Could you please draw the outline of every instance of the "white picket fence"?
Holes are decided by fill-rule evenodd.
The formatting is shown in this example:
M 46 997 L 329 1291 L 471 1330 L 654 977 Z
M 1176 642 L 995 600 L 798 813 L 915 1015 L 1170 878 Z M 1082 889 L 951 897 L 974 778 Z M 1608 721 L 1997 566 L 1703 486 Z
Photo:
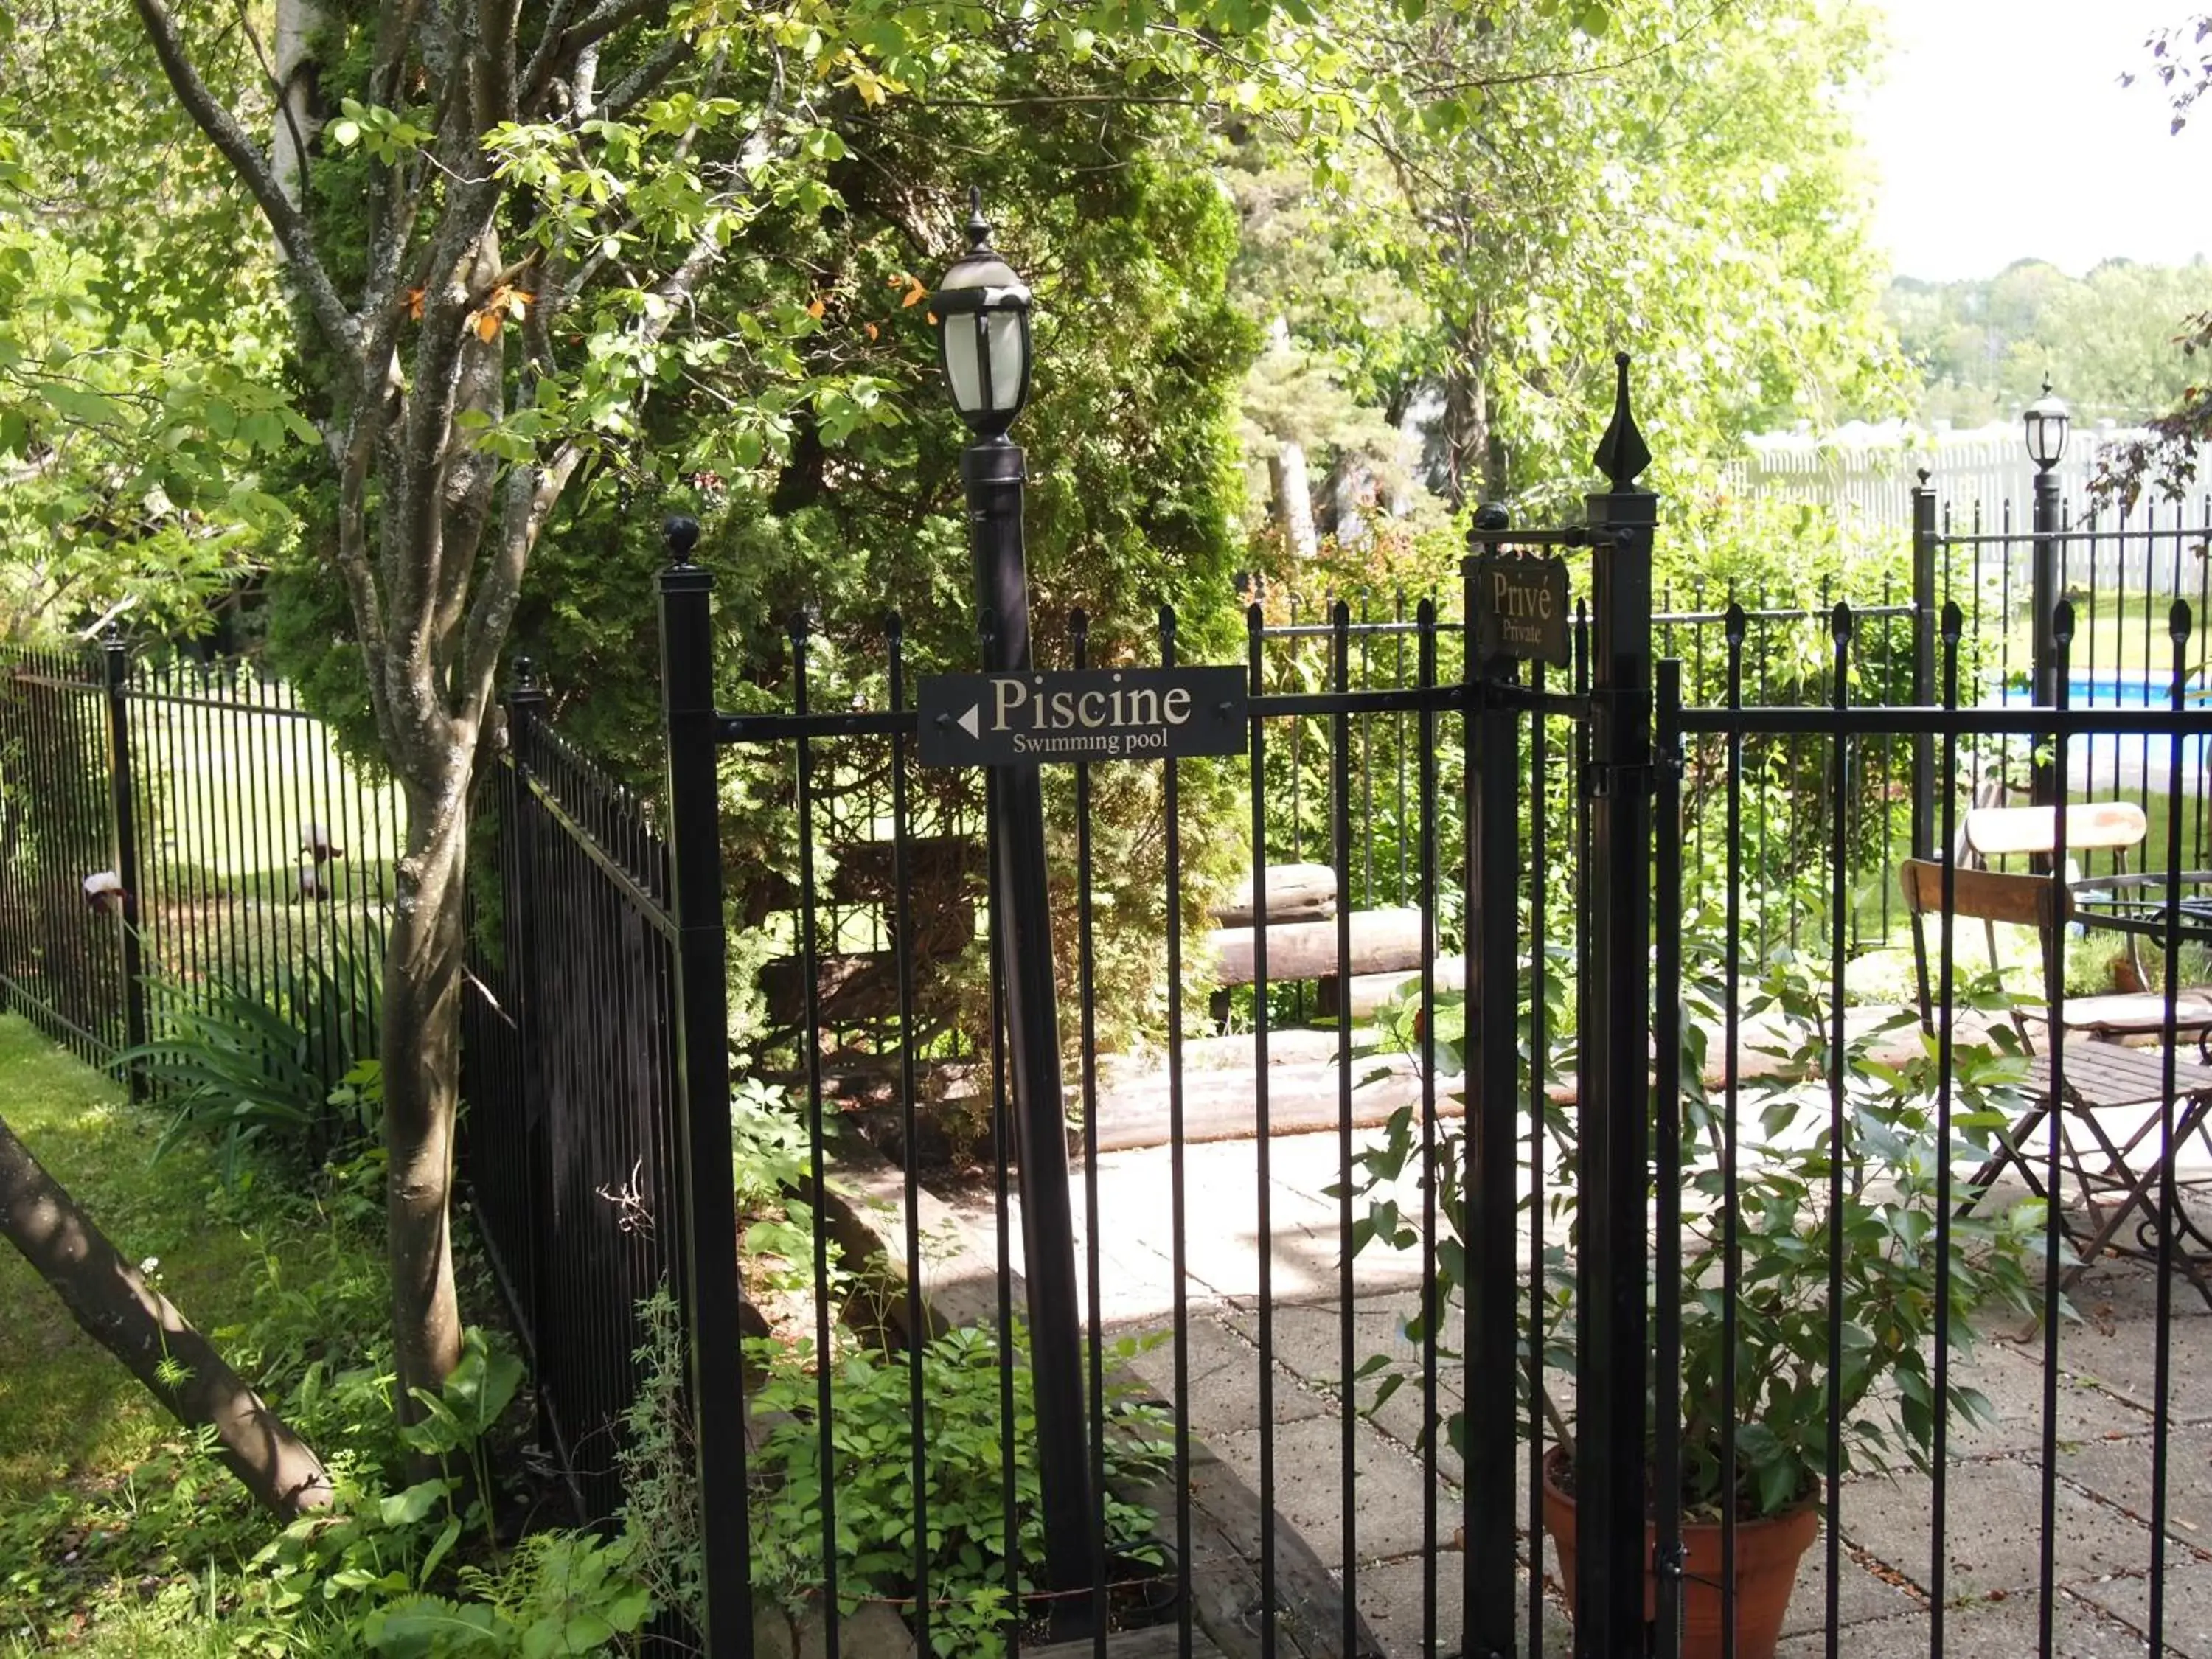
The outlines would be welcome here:
M 1863 535 L 1882 539 L 1910 534 L 1911 489 L 1924 468 L 1938 499 L 1941 526 L 1948 533 L 2021 536 L 2017 556 L 2024 560 L 2035 472 L 2016 424 L 1930 432 L 1890 423 L 1880 427 L 1855 422 L 1825 435 L 1808 432 L 1755 435 L 1747 440 L 1747 453 L 1724 465 L 1727 485 L 1744 494 L 1825 507 Z M 2179 504 L 2146 496 L 2130 514 L 2096 505 L 2087 489 L 2102 449 L 2143 435 L 2139 430 L 2104 424 L 2075 432 L 2056 473 L 2069 526 L 2121 534 L 2122 539 L 2069 544 L 2063 581 L 2069 586 L 2112 588 L 2194 599 L 2204 590 L 2205 534 L 2212 534 L 2212 499 L 2199 497 Z M 2212 486 L 2212 450 L 2199 453 L 2200 482 Z M 1985 547 L 1973 562 L 1985 570 L 2008 550 Z M 2196 536 L 2172 534 L 2177 529 L 2206 532 Z

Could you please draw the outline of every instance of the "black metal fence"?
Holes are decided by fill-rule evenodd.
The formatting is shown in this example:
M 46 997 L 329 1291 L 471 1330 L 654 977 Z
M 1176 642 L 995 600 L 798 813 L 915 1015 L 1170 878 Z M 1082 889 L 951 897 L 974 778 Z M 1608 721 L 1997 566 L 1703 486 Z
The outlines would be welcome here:
M 166 1030 L 175 1010 L 205 1010 L 227 995 L 257 998 L 299 1019 L 309 1071 L 342 1074 L 343 1056 L 374 1054 L 382 947 L 401 827 L 397 794 L 348 763 L 325 726 L 301 709 L 289 688 L 242 665 L 136 659 L 120 640 L 82 653 L 0 649 L 0 988 L 8 1006 L 97 1066 Z
M 2083 747 L 2117 738 L 2161 756 L 2177 779 L 2212 723 L 2192 694 L 2198 643 L 2187 604 L 2171 604 L 2143 700 L 2082 708 L 2065 696 L 2080 613 L 2062 601 L 2052 618 L 2061 694 L 2055 709 L 1978 697 L 1970 621 L 1954 602 L 1938 615 L 1938 696 L 1916 708 L 1861 703 L 1841 672 L 1826 706 L 1754 707 L 1743 696 L 1742 625 L 1733 623 L 1722 699 L 1688 705 L 1680 663 L 1659 664 L 1656 1001 L 1659 1090 L 1655 1127 L 1652 1478 L 1657 1655 L 1717 1651 L 1721 1630 L 1750 1643 L 1753 1593 L 1738 1572 L 1774 1532 L 1765 1516 L 1796 1509 L 1811 1552 L 1793 1618 L 1829 1651 L 2187 1652 L 2184 1587 L 2200 1568 L 2183 1514 L 2192 1304 L 2212 1292 L 2204 1197 L 2212 1073 L 2199 1063 L 2207 873 L 2191 868 L 2182 811 L 2157 821 L 2132 875 L 2070 872 L 2069 802 L 2106 787 L 2075 774 Z M 1768 741 L 1813 750 L 1838 803 L 1868 753 L 1904 737 L 1935 749 L 1934 855 L 1887 872 L 1914 924 L 1915 971 L 1902 992 L 1856 992 L 1842 940 L 1778 969 L 1753 949 L 1757 880 L 1743 854 L 1752 749 Z M 2041 744 L 2057 772 L 2042 874 L 1992 872 L 1948 854 L 1980 798 L 1975 755 Z M 2153 948 L 2153 988 L 2124 996 L 2076 990 L 2082 962 L 2132 944 Z M 1704 773 L 1726 854 L 1700 869 L 1684 859 L 1689 781 Z M 1840 831 L 1814 861 L 1831 915 L 1850 905 L 1857 875 Z M 1839 605 L 1827 624 L 1839 660 L 1858 620 Z M 1995 1513 L 2014 1540 L 1994 1559 L 1978 1542 Z
M 674 1173 L 677 1075 L 673 947 L 667 853 L 636 797 L 615 786 L 544 725 L 544 696 L 526 684 L 509 699 L 508 745 L 486 788 L 477 831 L 492 869 L 477 885 L 465 1021 L 463 1170 L 479 1228 L 532 1364 L 542 1434 L 560 1461 L 580 1515 L 611 1519 L 623 1503 L 617 1422 L 638 1395 L 646 1334 L 638 1306 L 662 1286 L 683 1301 L 683 1218 Z
M 2185 1151 L 2212 1111 L 2181 992 L 2203 941 L 2191 848 L 2202 844 L 2201 641 L 2175 611 L 2140 698 L 2067 707 L 2095 605 L 2057 612 L 2059 708 L 2007 702 L 1963 604 L 1936 610 L 1923 556 L 1911 606 L 1752 606 L 1649 590 L 1652 501 L 1626 461 L 1575 531 L 1484 533 L 1481 557 L 1569 556 L 1589 604 L 1562 668 L 1476 658 L 1474 599 L 1276 627 L 1249 611 L 1247 757 L 1060 768 L 1062 883 L 1085 1492 L 1078 1550 L 1050 1537 L 1034 1399 L 1043 1355 L 1015 1310 L 1054 1240 L 1029 1230 L 1010 1100 L 999 905 L 973 902 L 971 849 L 923 781 L 900 631 L 885 632 L 881 707 L 808 707 L 809 630 L 794 625 L 790 713 L 725 716 L 714 707 L 706 574 L 682 563 L 662 577 L 670 793 L 653 816 L 552 734 L 526 685 L 485 799 L 465 1024 L 467 1188 L 536 1371 L 542 1426 L 589 1518 L 622 1505 L 618 1419 L 641 1381 L 640 1302 L 666 1284 L 684 1313 L 698 1537 L 709 1650 L 751 1652 L 757 1612 L 789 1604 L 897 1617 L 923 1652 L 1030 1647 L 1150 1618 L 1257 1655 L 1486 1654 L 1630 1653 L 1751 1652 L 1734 1572 L 1759 1510 L 1825 1529 L 1805 1635 L 1941 1655 L 2076 1621 L 2158 1651 L 2172 1620 L 2180 1344 L 2174 1288 L 2212 1273 Z M 378 933 L 397 824 L 284 694 L 239 672 L 136 670 L 113 648 L 96 659 L 13 655 L 0 682 L 0 966 L 10 1004 L 103 1062 L 152 1018 L 130 990 L 160 972 L 202 988 Z M 2160 758 L 2173 793 L 2134 870 L 2066 885 L 2068 817 L 1988 957 L 2033 986 L 1997 1000 L 1961 947 L 1980 877 L 1946 854 L 1999 756 L 2042 741 L 2065 801 L 2127 785 L 2100 742 Z M 756 920 L 794 967 L 792 1226 L 743 1264 L 732 1171 L 729 929 Z M 882 1260 L 830 1172 L 833 1143 L 870 1128 L 830 1088 L 833 1068 L 865 1060 L 909 1154 L 921 1119 L 963 1097 L 991 1133 L 974 1179 L 933 1194 L 913 1156 L 883 1183 Z M 2067 1034 L 2069 924 L 2099 919 L 2154 945 L 2154 1018 Z M 1132 981 L 1101 911 L 1143 912 L 1155 1065 L 1133 1089 L 1099 1052 L 1101 1006 Z M 733 747 L 790 836 L 726 877 L 719 824 Z M 2142 1380 L 2117 1382 L 2063 1300 L 2091 1293 L 2143 1307 Z M 1960 1516 L 2033 1509 L 2031 1562 L 1994 1578 L 1946 1542 Z M 958 1030 L 921 1017 L 919 964 L 981 958 L 988 987 Z M 2073 1454 L 2078 1388 L 2126 1407 L 2113 1494 Z M 862 954 L 887 969 L 888 1006 L 867 1021 L 824 1018 L 825 964 Z M 1249 849 L 1249 924 L 1214 926 L 1191 872 L 1224 844 Z M 1122 1347 L 1132 1239 L 1160 1260 L 1159 1359 Z M 1856 951 L 1914 922 L 1923 951 L 1885 990 L 1846 981 Z M 1326 866 L 1327 914 L 1274 915 L 1270 866 Z M 933 860 L 961 891 L 950 933 L 925 951 L 912 902 Z M 1380 1006 L 1356 995 L 1374 939 L 1409 926 L 1411 951 Z M 1237 950 L 1251 993 L 1211 1032 L 1195 1002 Z M 2091 1089 L 2142 1069 L 2132 1127 L 2108 1130 Z M 2057 1310 L 1991 1371 L 1964 1344 Z M 988 1241 L 982 1259 L 928 1236 L 948 1204 Z M 1918 1015 L 1899 1050 L 1852 1006 Z M 1875 1491 L 1883 1443 L 1928 1484 Z M 744 1283 L 771 1339 L 745 1376 Z M 1761 630 L 1817 630 L 1778 672 Z M 1720 1516 L 1710 1558 L 1685 1537 L 1697 1508 Z M 1996 1430 L 1972 1386 L 2011 1376 Z M 841 885 L 830 842 L 876 848 Z M 1081 626 L 1041 666 L 1089 665 Z M 1175 661 L 1176 618 L 1160 617 L 1156 661 Z M 1316 1009 L 1322 1048 L 1290 1055 Z

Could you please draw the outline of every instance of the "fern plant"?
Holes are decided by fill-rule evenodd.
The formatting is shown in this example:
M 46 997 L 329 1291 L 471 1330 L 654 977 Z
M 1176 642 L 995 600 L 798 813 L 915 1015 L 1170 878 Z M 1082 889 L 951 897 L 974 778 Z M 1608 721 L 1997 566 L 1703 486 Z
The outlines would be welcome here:
M 227 1177 L 236 1179 L 240 1154 L 257 1143 L 312 1158 L 325 1154 L 336 1139 L 373 1138 L 380 1128 L 380 1092 L 373 1060 L 381 951 L 334 939 L 331 956 L 277 969 L 264 981 L 224 974 L 199 987 L 155 979 L 148 985 L 158 1036 L 118 1056 L 118 1066 L 137 1068 L 172 1115 L 156 1146 L 157 1156 L 188 1131 L 206 1133 L 222 1147 Z

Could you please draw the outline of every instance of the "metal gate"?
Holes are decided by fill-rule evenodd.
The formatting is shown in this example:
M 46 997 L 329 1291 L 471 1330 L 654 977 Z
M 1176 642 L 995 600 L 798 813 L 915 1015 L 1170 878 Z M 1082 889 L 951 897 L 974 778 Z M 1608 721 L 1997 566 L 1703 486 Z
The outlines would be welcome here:
M 1541 1550 L 1547 1351 L 1572 1338 L 1577 1423 L 1570 1479 L 1584 1520 L 1572 1622 L 1581 1653 L 1642 1650 L 1650 1134 L 1652 495 L 1623 359 L 1586 525 L 1521 532 L 1487 514 L 1470 543 L 1463 617 L 1355 623 L 1340 603 L 1325 627 L 1282 629 L 1249 609 L 1245 771 L 1255 865 L 1233 1030 L 1209 1043 L 1249 1046 L 1249 1093 L 1225 1103 L 1198 1059 L 1185 1010 L 1194 958 L 1178 761 L 1157 774 L 1165 999 L 1158 1209 L 1135 1227 L 1113 1213 L 1135 1137 L 1102 1079 L 1097 896 L 1118 878 L 1091 843 L 1100 767 L 1070 765 L 1073 959 L 1060 965 L 1079 1034 L 1070 1084 L 1081 1243 L 1032 1198 L 1059 1152 L 1018 1126 L 1002 1032 L 1012 967 L 1003 872 L 988 885 L 990 1022 L 965 1054 L 988 1105 L 997 1264 L 979 1322 L 1007 1331 L 1026 1279 L 1029 1353 L 1000 1342 L 1005 1513 L 994 1552 L 1013 1610 L 999 1638 L 1105 1654 L 1110 1631 L 1150 1605 L 1182 1653 L 1510 1655 L 1557 1645 L 1568 1623 Z M 676 1140 L 685 1215 L 709 1650 L 749 1650 L 751 1506 L 714 1496 L 747 1490 L 734 1265 L 729 1257 L 727 1010 L 717 766 L 732 744 L 787 757 L 794 844 L 747 884 L 750 911 L 780 906 L 797 1012 L 793 1066 L 821 1184 L 839 1071 L 868 1057 L 912 1147 L 921 1071 L 940 1049 L 916 1014 L 932 972 L 914 902 L 921 870 L 949 859 L 942 825 L 916 800 L 916 720 L 896 618 L 886 630 L 889 708 L 811 707 L 808 623 L 793 623 L 790 713 L 722 714 L 713 703 L 708 574 L 683 556 L 661 584 L 684 1126 Z M 1164 1543 L 1147 1568 L 1107 1526 L 1121 1366 L 1113 1304 L 1137 1232 L 1162 1267 L 1161 1477 L 1149 1496 Z M 932 1583 L 927 1449 L 914 1433 L 903 1592 L 866 1595 L 838 1512 L 840 1377 L 826 1363 L 809 1407 L 820 1444 L 819 1592 L 825 1605 L 890 1600 L 927 1651 L 948 1616 Z M 1373 852 L 1359 842 L 1379 813 L 1393 818 L 1401 856 L 1389 927 L 1415 927 L 1419 968 L 1381 1023 L 1411 1036 L 1385 1105 L 1375 1105 L 1354 1015 L 1360 938 L 1383 927 Z M 1277 927 L 1269 914 L 1272 802 L 1303 789 L 1326 793 L 1337 910 L 1327 920 Z M 1282 981 L 1318 974 L 1334 1048 L 1307 1086 L 1293 1087 Z M 838 810 L 875 828 L 875 848 L 825 873 L 822 798 L 830 785 L 866 776 L 884 793 Z M 903 1204 L 905 1284 L 927 1279 L 917 1218 L 928 1201 L 909 1160 L 892 1194 Z M 1208 1416 L 1206 1378 L 1222 1352 L 1251 1383 L 1242 1419 Z M 1320 687 L 1279 684 L 1286 633 L 1328 641 Z M 922 1422 L 932 1359 L 910 1303 L 911 1426 Z M 1353 684 L 1374 640 L 1417 659 L 1394 684 Z M 1421 1153 L 1405 1206 L 1376 1182 L 1395 1140 Z M 817 1352 L 833 1351 L 827 1248 L 817 1212 Z M 1589 550 L 1590 608 L 1569 617 L 1562 553 Z M 1419 1419 L 1389 1427 L 1387 1370 L 1419 1383 Z M 1571 1250 L 1546 1235 L 1546 1205 L 1565 1191 L 1580 1201 Z M 1244 1230 L 1249 1282 L 1220 1268 L 1222 1234 Z M 1034 1468 L 1042 1486 L 1037 1533 L 1015 1492 Z M 1571 1333 L 1553 1297 L 1564 1263 L 1577 1285 Z M 1393 1244 L 1419 1262 L 1416 1292 L 1385 1258 Z M 1360 1333 L 1395 1318 L 1395 1360 Z M 1176 618 L 1161 615 L 1158 661 L 1176 662 Z M 1285 1171 L 1317 1146 L 1331 1158 L 1311 1179 Z M 880 997 L 839 994 L 880 966 Z M 1579 1055 L 1571 1116 L 1553 1098 Z M 1089 648 L 1079 613 L 1069 646 L 1079 671 Z M 1334 1265 L 1304 1260 L 1306 1236 Z

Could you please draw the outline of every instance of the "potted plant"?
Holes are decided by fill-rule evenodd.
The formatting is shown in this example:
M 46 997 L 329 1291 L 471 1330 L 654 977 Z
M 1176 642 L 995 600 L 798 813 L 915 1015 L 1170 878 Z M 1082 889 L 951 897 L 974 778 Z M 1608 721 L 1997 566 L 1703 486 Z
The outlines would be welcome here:
M 1733 1407 L 1721 1384 L 1729 1330 L 1722 1112 L 1702 1083 L 1706 1035 L 1720 1026 L 1711 988 L 1686 986 L 1681 1252 L 1679 1276 L 1665 1288 L 1681 1310 L 1680 1423 L 1686 1659 L 1720 1652 L 1722 1516 L 1735 1513 L 1737 1659 L 1771 1656 L 1802 1554 L 1817 1532 L 1832 1395 L 1841 1406 L 1841 1474 L 1929 1466 L 1937 1423 L 1934 1351 L 1944 1340 L 1955 1354 L 1971 1346 L 1977 1315 L 2033 1313 L 2043 1231 L 2039 1203 L 1959 1213 L 1966 1170 L 1983 1160 L 1988 1133 L 2011 1121 L 2025 1062 L 2006 1029 L 1954 1048 L 1951 1158 L 1954 1174 L 1946 1318 L 1939 1328 L 1937 1304 L 1938 1111 L 1934 1040 L 1905 1060 L 1881 1057 L 1910 1014 L 1846 1043 L 1841 1142 L 1833 1141 L 1827 1012 L 1815 975 L 1785 957 L 1744 987 L 1746 1046 L 1762 1063 L 1740 1086 L 1735 1228 L 1741 1265 L 1734 1319 L 1735 1387 Z M 1369 1203 L 1354 1243 L 1416 1248 L 1419 1239 L 1390 1188 L 1406 1169 L 1437 1182 L 1439 1226 L 1457 1237 L 1464 1149 L 1456 1123 L 1439 1134 L 1430 1172 L 1419 1171 L 1416 1127 L 1409 1109 L 1361 1158 L 1354 1188 Z M 1546 1121 L 1559 1170 L 1546 1177 L 1548 1207 L 1569 1243 L 1547 1246 L 1544 1370 L 1571 1376 L 1576 1335 L 1574 1121 L 1555 1106 Z M 1571 1599 L 1574 1580 L 1573 1415 L 1548 1387 L 1540 1403 L 1548 1428 L 1543 1508 Z M 1385 1037 L 1456 1073 L 1464 1013 L 1456 999 L 1440 999 L 1432 1035 L 1410 1003 L 1384 1011 Z M 1841 1211 L 1842 1365 L 1830 1369 L 1832 1146 L 1845 1158 Z M 1992 1407 L 1976 1389 L 1946 1378 L 1954 1421 L 1985 1422 Z M 1464 1255 L 1439 1248 L 1432 1304 L 1449 1312 Z M 1405 1378 L 1380 1359 L 1360 1372 L 1377 1387 L 1370 1411 Z M 1735 1483 L 1724 1490 L 1724 1443 L 1734 1422 Z M 1463 1453 L 1463 1419 L 1456 1413 L 1441 1425 Z M 1571 1055 L 1554 1055 L 1552 1076 L 1571 1071 Z

